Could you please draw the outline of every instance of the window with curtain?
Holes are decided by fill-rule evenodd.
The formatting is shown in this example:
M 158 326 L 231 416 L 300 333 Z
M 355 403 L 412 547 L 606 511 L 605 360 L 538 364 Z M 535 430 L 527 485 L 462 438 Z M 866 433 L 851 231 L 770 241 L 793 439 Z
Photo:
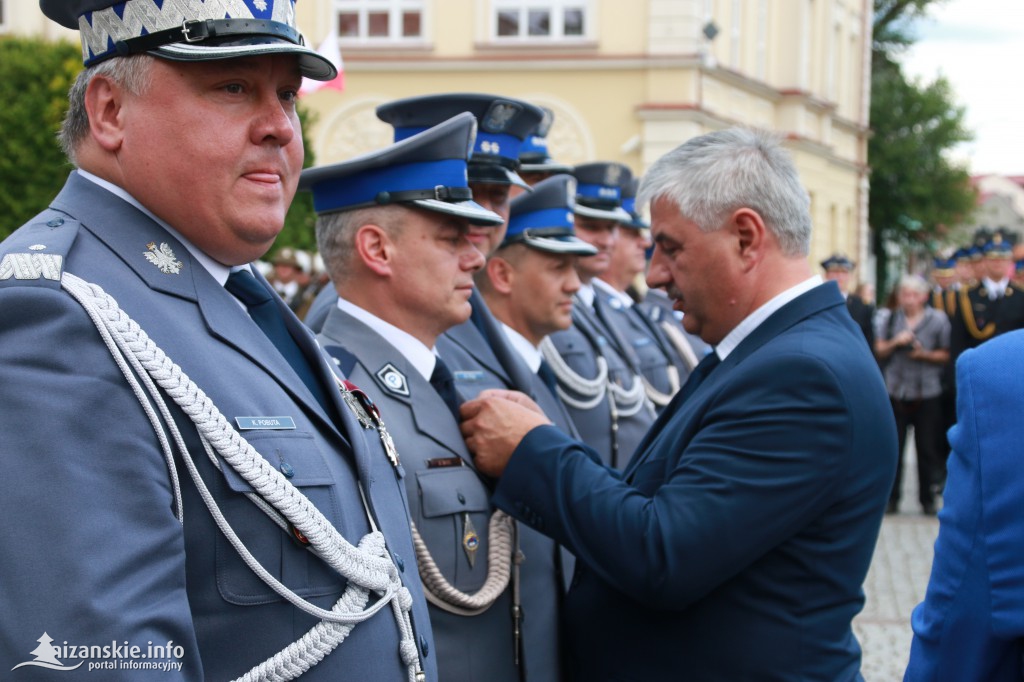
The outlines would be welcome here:
M 423 28 L 424 0 L 335 0 L 336 17 L 339 40 L 342 44 L 349 43 L 387 43 L 418 42 L 423 40 Z
M 538 40 L 569 41 L 587 39 L 589 30 L 590 13 L 588 0 L 550 0 L 546 1 L 528 0 L 494 0 L 492 6 L 494 14 L 492 23 L 494 40 L 500 42 L 525 40 L 534 41 Z

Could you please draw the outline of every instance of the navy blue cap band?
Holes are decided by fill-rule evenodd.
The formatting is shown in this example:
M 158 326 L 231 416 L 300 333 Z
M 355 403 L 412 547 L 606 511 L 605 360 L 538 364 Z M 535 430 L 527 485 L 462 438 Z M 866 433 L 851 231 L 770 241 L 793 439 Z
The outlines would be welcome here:
M 505 161 L 504 165 L 514 167 L 518 162 L 518 151 L 521 143 L 519 139 L 513 135 L 497 133 L 491 133 L 478 129 L 472 152 L 471 161 Z M 428 129 L 428 127 L 395 127 L 394 132 L 394 141 L 398 142 Z
M 466 187 L 465 161 L 461 159 L 445 159 L 435 161 L 411 163 L 367 170 L 357 175 L 347 177 L 335 184 L 323 182 L 313 186 L 314 207 L 317 213 L 349 209 L 363 206 L 393 203 L 391 196 L 378 197 L 382 194 L 391 195 L 402 192 L 425 190 L 432 188 L 455 188 Z M 381 187 L 387 187 L 387 192 L 381 192 Z
M 621 204 L 621 189 L 616 186 L 610 186 L 595 184 L 589 184 L 579 183 L 576 190 L 577 197 L 599 200 L 603 202 L 610 202 L 617 206 Z
M 529 229 L 563 228 L 567 234 L 573 234 L 574 216 L 570 208 L 562 207 L 528 212 L 510 216 L 508 223 L 507 233 L 510 237 Z

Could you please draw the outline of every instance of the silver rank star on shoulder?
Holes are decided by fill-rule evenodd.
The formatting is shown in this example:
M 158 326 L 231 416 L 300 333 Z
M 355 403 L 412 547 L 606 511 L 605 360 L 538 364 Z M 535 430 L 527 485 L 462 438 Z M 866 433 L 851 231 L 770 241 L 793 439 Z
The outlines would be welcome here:
M 158 246 L 153 242 L 149 242 L 147 246 L 148 251 L 144 252 L 144 255 L 148 261 L 158 267 L 161 272 L 165 274 L 179 274 L 184 263 L 178 259 L 167 243 L 163 242 Z

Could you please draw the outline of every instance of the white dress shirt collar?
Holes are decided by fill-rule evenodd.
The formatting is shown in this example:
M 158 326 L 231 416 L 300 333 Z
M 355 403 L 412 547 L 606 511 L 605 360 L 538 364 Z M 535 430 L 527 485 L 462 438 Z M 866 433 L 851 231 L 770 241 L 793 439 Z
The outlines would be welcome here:
M 394 346 L 410 365 L 428 381 L 432 375 L 436 361 L 435 352 L 413 336 L 360 307 L 339 296 L 337 303 L 338 308 L 368 326 Z
M 583 304 L 589 308 L 593 308 L 595 296 L 595 292 L 592 284 L 583 284 L 575 295 L 580 301 Z
M 629 308 L 633 306 L 635 302 L 627 293 L 618 290 L 606 282 L 596 277 L 592 282 L 595 288 L 599 288 L 606 293 L 616 298 L 622 303 L 624 308 Z
M 536 347 L 520 333 L 503 322 L 501 322 L 502 327 L 511 345 L 520 355 L 533 373 L 536 374 L 540 368 L 542 356 L 538 348 Z
M 765 303 L 739 323 L 713 350 L 723 362 L 736 347 L 770 316 L 791 301 L 823 283 L 822 277 L 816 275 L 782 292 Z

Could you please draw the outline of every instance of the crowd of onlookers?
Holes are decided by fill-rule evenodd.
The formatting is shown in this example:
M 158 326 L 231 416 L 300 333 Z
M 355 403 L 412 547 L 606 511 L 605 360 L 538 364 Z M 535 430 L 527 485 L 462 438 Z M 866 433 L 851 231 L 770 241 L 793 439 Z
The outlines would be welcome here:
M 950 448 L 945 434 L 955 421 L 956 404 L 955 365 L 957 358 L 966 350 L 1007 331 L 1024 327 L 1024 245 L 1014 247 L 1014 237 L 999 231 L 993 234 L 983 234 L 976 245 L 962 248 L 948 257 L 935 258 L 925 275 L 905 274 L 887 294 L 884 304 L 876 307 L 874 285 L 865 282 L 850 288 L 855 263 L 839 253 L 822 262 L 826 278 L 834 280 L 847 295 L 847 305 L 878 360 L 893 408 L 900 446 L 900 462 L 888 507 L 889 514 L 899 509 L 902 486 L 902 452 L 911 426 L 916 447 L 919 500 L 923 513 L 934 516 L 946 477 L 946 462 Z

